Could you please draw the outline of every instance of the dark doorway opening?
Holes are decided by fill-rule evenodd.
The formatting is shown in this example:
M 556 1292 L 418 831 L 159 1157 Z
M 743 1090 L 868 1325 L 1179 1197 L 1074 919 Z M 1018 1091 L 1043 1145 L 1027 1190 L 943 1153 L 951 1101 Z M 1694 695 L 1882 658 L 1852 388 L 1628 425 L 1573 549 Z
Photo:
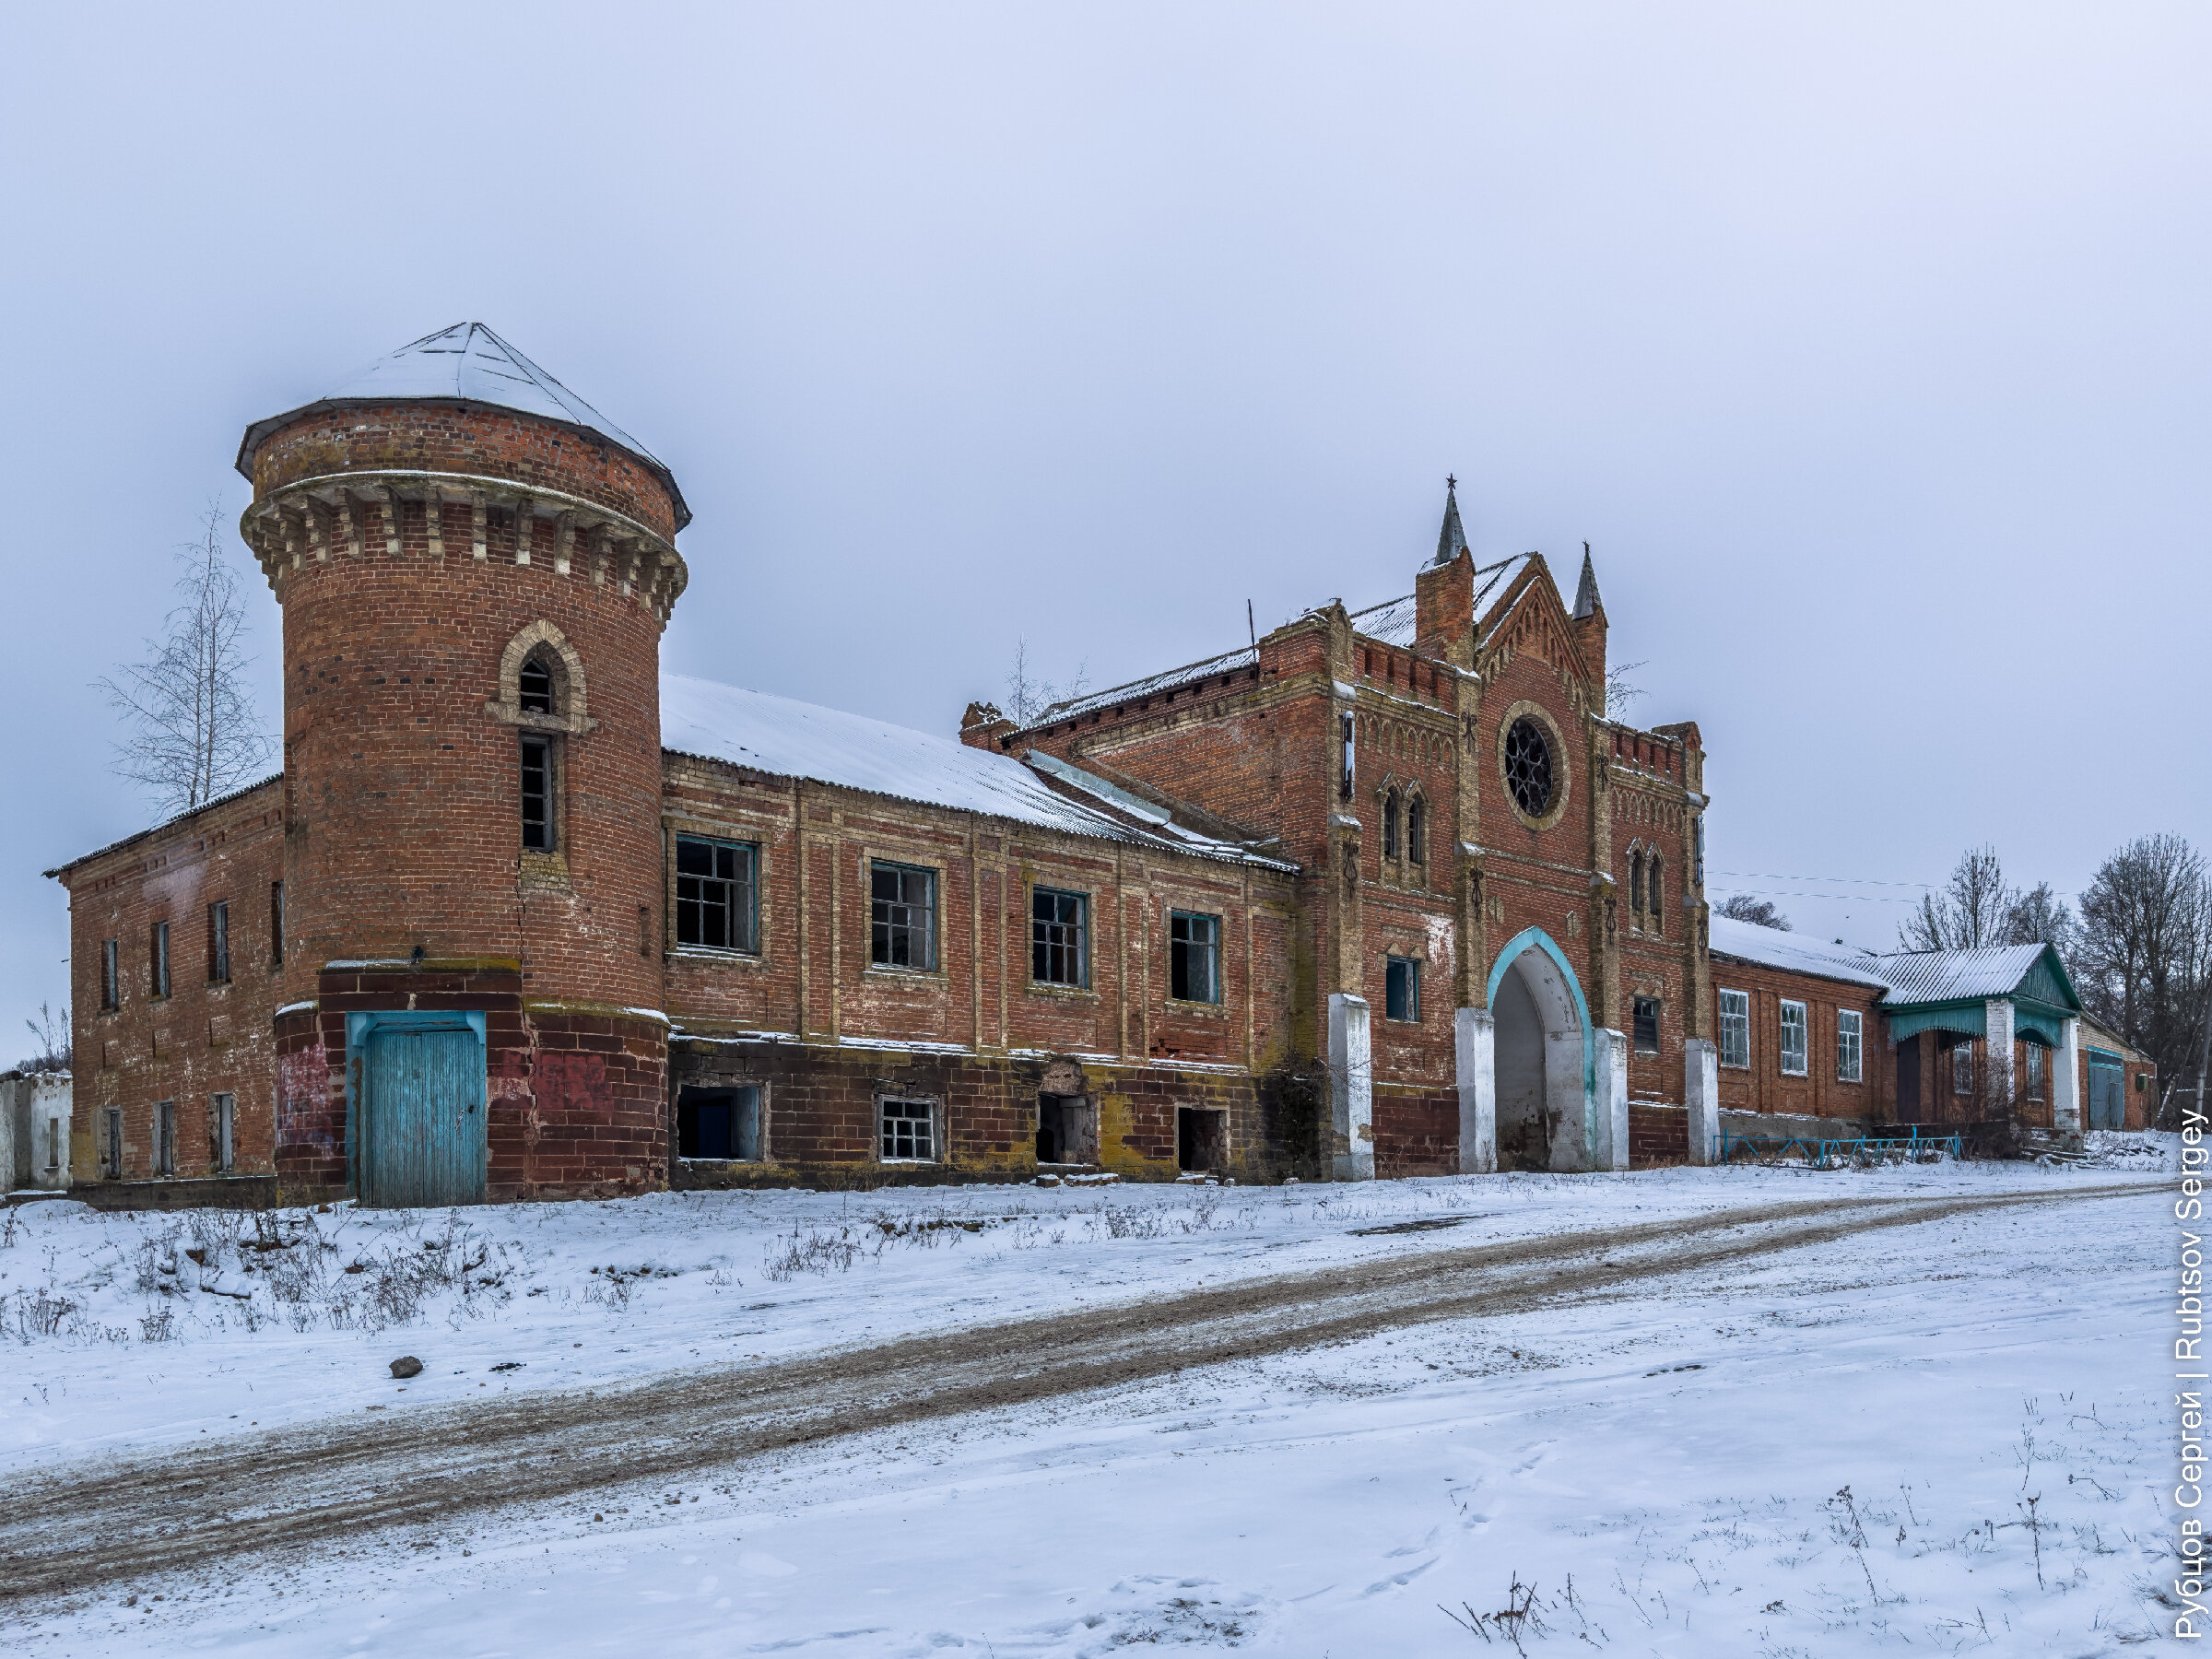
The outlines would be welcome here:
M 1179 1171 L 1214 1172 L 1226 1169 L 1228 1149 L 1227 1112 L 1221 1109 L 1178 1107 L 1177 1147 Z
M 1099 1160 L 1096 1109 L 1089 1097 L 1039 1094 L 1036 1154 L 1039 1164 L 1092 1166 Z
M 761 1157 L 759 1091 L 758 1085 L 720 1088 L 686 1088 L 680 1094 L 677 1109 L 678 1158 L 719 1161 L 758 1161 Z

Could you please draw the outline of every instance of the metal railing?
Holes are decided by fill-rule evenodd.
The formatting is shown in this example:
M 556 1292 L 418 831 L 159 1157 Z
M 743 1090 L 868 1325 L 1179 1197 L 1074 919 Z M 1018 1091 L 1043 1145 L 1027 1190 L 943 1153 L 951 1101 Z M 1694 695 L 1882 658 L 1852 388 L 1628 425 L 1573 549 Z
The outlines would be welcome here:
M 1924 1135 L 1915 1125 L 1903 1135 L 1868 1135 L 1831 1138 L 1735 1135 L 1724 1129 L 1721 1133 L 1718 1162 L 1723 1166 L 1737 1161 L 1771 1165 L 1797 1158 L 1812 1168 L 1870 1167 L 1877 1164 L 1921 1163 L 1962 1158 L 1964 1135 L 1958 1134 Z

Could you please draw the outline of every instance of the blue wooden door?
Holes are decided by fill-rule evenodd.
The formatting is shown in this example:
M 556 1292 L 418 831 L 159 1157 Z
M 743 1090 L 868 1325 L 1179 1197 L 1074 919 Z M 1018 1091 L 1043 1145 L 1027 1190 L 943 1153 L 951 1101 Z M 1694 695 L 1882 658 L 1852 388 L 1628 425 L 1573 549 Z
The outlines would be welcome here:
M 475 1204 L 483 1201 L 486 1155 L 485 1071 L 481 1041 L 473 1030 L 463 1029 L 414 1030 L 386 1028 L 370 1033 L 364 1065 L 363 1151 L 365 1202 L 376 1206 L 401 1207 Z

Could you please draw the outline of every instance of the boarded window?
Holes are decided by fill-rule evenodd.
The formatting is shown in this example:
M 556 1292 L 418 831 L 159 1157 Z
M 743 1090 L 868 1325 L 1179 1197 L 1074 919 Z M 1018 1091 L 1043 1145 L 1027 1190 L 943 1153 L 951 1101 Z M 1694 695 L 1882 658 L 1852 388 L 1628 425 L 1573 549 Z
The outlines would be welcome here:
M 1392 956 L 1386 958 L 1385 1018 L 1394 1021 L 1415 1022 L 1420 1019 L 1420 983 L 1421 963 L 1418 959 Z
M 759 1161 L 762 1157 L 761 1090 L 757 1085 L 715 1088 L 684 1088 L 677 1108 L 678 1155 L 680 1159 L 722 1161 Z
M 1750 1030 L 1749 996 L 1747 993 L 1724 989 L 1719 992 L 1719 1064 L 1725 1066 L 1746 1068 L 1750 1065 L 1749 1042 Z
M 1039 887 L 1032 891 L 1032 978 L 1036 982 L 1074 987 L 1088 986 L 1088 899 L 1084 895 Z
M 935 970 L 935 898 L 936 872 L 926 868 L 877 861 L 871 865 L 872 963 L 881 966 L 924 971 Z
M 886 1098 L 879 1102 L 881 1135 L 881 1158 L 887 1161 L 933 1161 L 935 1158 L 934 1104 L 926 1100 Z
M 555 759 L 552 741 L 543 736 L 525 735 L 520 739 L 520 774 L 522 844 L 525 850 L 549 852 L 555 850 L 554 776 Z
M 1783 1000 L 1780 1006 L 1780 1069 L 1786 1076 L 1805 1076 L 1807 1072 L 1807 1008 L 1803 1002 Z
M 1838 1077 L 1840 1081 L 1856 1083 L 1863 1078 L 1863 1014 L 1854 1010 L 1838 1010 Z
M 1174 911 L 1171 912 L 1171 996 L 1179 1000 L 1214 1004 L 1221 1000 L 1219 971 L 1220 919 L 1217 916 Z
M 1655 998 L 1639 996 L 1632 998 L 1633 1042 L 1635 1053 L 1656 1055 L 1660 1051 L 1660 1001 Z
M 206 912 L 207 951 L 207 978 L 212 982 L 227 982 L 231 979 L 229 926 L 228 901 L 222 900 L 210 903 Z
M 678 945 L 749 952 L 758 951 L 757 848 L 753 845 L 680 835 L 677 841 L 677 936 Z

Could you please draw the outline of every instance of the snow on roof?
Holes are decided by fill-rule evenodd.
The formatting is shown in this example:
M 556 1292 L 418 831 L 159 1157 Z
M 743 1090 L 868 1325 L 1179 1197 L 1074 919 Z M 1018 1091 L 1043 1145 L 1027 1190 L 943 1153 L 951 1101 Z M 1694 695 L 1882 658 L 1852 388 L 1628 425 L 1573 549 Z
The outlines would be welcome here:
M 1348 619 L 1355 632 L 1400 648 L 1410 648 L 1415 641 L 1418 624 L 1418 613 L 1415 596 L 1409 594 L 1351 614 Z
M 48 878 L 57 877 L 78 865 L 121 849 L 198 816 L 235 802 L 281 781 L 280 771 L 244 785 L 73 859 L 41 874 Z
M 1710 918 L 1709 942 L 1711 952 L 1787 971 L 1888 989 L 1890 982 L 1882 971 L 1883 959 L 1840 946 L 1805 940 L 1794 934 L 1715 914 Z
M 2041 943 L 2018 946 L 1896 953 L 1880 958 L 1882 970 L 1891 988 L 1893 1003 L 1918 1003 L 2011 995 L 2046 949 Z
M 1249 646 L 1049 706 L 1030 724 L 1032 730 L 1101 708 L 1168 690 L 1251 665 L 1257 661 L 1256 647 Z
M 507 408 L 581 429 L 618 445 L 648 465 L 674 496 L 678 530 L 691 518 L 667 468 L 637 441 L 481 323 L 469 321 L 427 335 L 381 358 L 323 397 L 289 412 L 256 422 L 247 429 L 237 460 L 238 470 L 250 478 L 253 453 L 267 436 L 303 415 L 341 404 L 424 399 L 459 400 Z
M 1244 863 L 1280 864 L 1239 846 L 1157 821 L 1161 815 L 1147 806 L 1145 825 L 1133 825 L 1055 790 L 1022 760 L 877 719 L 685 676 L 661 677 L 662 743 L 665 749 L 781 776 L 793 777 L 1085 836 L 1156 845 Z M 1080 787 L 1100 803 L 1117 804 L 1123 792 L 1061 761 L 1050 769 L 1057 775 L 1076 774 Z

